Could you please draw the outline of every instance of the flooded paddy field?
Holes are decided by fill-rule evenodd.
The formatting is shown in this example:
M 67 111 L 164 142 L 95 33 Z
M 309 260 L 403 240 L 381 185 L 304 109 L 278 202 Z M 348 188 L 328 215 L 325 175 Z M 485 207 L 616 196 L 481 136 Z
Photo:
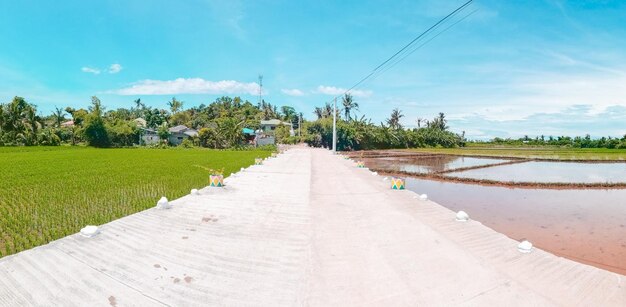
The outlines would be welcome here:
M 454 156 L 437 155 L 439 156 L 427 156 L 423 157 L 419 156 L 405 157 L 392 157 L 370 158 L 365 160 L 368 161 L 374 162 L 380 167 L 390 170 L 421 174 L 426 173 L 437 173 L 456 169 L 489 165 L 503 163 L 511 160 L 499 159 L 481 158 Z
M 520 189 L 438 181 L 413 178 L 407 178 L 407 188 L 418 193 L 426 193 L 433 201 L 454 211 L 464 210 L 473 219 L 516 240 L 529 240 L 536 246 L 553 254 L 626 275 L 626 189 L 594 190 L 570 190 Z
M 473 169 L 464 171 L 447 173 L 446 176 L 462 178 L 471 178 L 483 180 L 490 180 L 510 182 L 569 183 L 615 183 L 626 182 L 626 163 L 592 163 L 570 162 L 552 162 L 530 161 L 522 163 L 496 166 L 487 168 Z
M 365 158 L 366 166 L 378 171 L 391 174 L 403 170 L 403 177 L 407 177 L 407 188 L 421 194 L 428 194 L 430 199 L 454 211 L 464 210 L 473 219 L 516 240 L 529 240 L 537 247 L 563 257 L 626 275 L 626 189 L 587 189 L 573 188 L 551 189 L 516 187 L 516 182 L 576 183 L 626 183 L 626 163 L 597 163 L 528 161 L 520 160 L 507 164 L 507 158 L 497 159 L 451 156 L 435 157 L 431 156 L 420 157 L 389 157 Z M 483 179 L 506 182 L 505 186 L 480 185 L 474 182 L 452 182 L 448 177 Z M 429 178 L 429 174 L 433 174 L 438 178 Z M 410 173 L 416 173 L 412 179 Z

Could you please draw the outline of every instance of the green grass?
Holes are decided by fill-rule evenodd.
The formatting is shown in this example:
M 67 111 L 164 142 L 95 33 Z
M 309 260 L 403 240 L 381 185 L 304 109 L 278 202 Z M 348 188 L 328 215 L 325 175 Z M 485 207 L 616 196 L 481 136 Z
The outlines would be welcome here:
M 101 149 L 82 147 L 22 147 L 16 148 L 0 147 L 0 257 L 40 245 L 76 232 L 88 224 L 98 225 L 154 206 L 161 195 L 174 199 L 189 193 L 190 189 L 203 187 L 208 184 L 208 172 L 200 167 L 218 169 L 223 167 L 225 176 L 253 163 L 255 157 L 268 157 L 271 151 L 220 151 L 201 149 Z
M 622 149 L 614 149 L 594 148 L 590 149 L 584 148 L 564 148 L 547 146 L 543 147 L 507 147 L 485 146 L 471 146 L 463 148 L 428 148 L 410 149 L 410 151 L 429 153 L 478 156 L 499 157 L 511 157 L 541 159 L 570 160 L 626 160 L 626 150 Z

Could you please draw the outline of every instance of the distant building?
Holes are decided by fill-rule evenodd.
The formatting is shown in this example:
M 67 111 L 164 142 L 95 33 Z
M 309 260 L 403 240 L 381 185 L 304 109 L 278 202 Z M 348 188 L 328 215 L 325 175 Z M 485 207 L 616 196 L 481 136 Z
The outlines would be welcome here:
M 142 128 L 146 128 L 147 124 L 146 120 L 142 118 L 137 118 L 133 120 L 136 123 L 137 127 Z
M 254 130 L 249 128 L 243 128 L 242 131 L 242 133 L 244 137 L 247 144 L 253 144 L 255 139 L 256 135 Z
M 69 120 L 69 121 L 64 122 L 60 124 L 62 128 L 63 127 L 72 127 L 74 126 L 74 122 L 73 120 Z
M 143 145 L 150 145 L 159 143 L 160 139 L 158 133 L 155 129 L 151 129 L 147 128 L 149 129 L 143 129 L 143 133 L 141 137 Z
M 185 139 L 198 136 L 198 131 L 195 130 L 187 127 L 183 125 L 179 125 L 171 128 L 169 128 L 170 136 L 168 140 L 171 145 L 180 145 L 184 139 Z
M 269 120 L 262 120 L 260 123 L 260 127 L 263 133 L 267 134 L 268 135 L 272 135 L 274 134 L 274 130 L 280 125 L 288 126 L 290 131 L 290 135 L 293 136 L 295 135 L 292 124 L 288 122 L 284 122 L 278 119 L 273 119 Z

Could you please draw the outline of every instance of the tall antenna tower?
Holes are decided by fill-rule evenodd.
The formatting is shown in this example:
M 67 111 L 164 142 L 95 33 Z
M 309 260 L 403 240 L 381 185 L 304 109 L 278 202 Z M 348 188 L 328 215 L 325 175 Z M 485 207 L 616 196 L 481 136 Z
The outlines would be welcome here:
M 263 83 L 262 85 L 263 75 L 259 75 L 258 77 L 259 81 L 259 99 L 258 103 L 260 107 L 262 103 L 262 89 Z

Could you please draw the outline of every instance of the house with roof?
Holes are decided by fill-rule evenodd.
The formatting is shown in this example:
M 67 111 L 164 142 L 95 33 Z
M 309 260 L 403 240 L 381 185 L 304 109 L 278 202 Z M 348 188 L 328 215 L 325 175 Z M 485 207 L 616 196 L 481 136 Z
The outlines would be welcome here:
M 196 137 L 198 136 L 198 131 L 194 130 L 196 129 L 189 128 L 183 125 L 179 125 L 168 129 L 170 134 L 168 141 L 171 145 L 180 145 L 184 139 Z
M 289 127 L 291 137 L 295 135 L 295 131 L 293 130 L 293 126 L 291 123 L 282 121 L 278 119 L 271 119 L 269 120 L 264 120 L 260 121 L 260 128 L 262 132 L 268 135 L 272 135 L 274 134 L 274 130 L 281 124 L 285 126 Z
M 73 127 L 75 125 L 73 120 L 68 120 L 70 121 L 66 121 L 60 124 L 61 127 Z
M 147 123 L 146 120 L 140 117 L 133 120 L 137 126 L 137 127 L 141 128 L 145 128 L 147 127 Z
M 143 145 L 149 145 L 158 144 L 160 140 L 160 138 L 156 129 L 148 128 L 143 128 L 142 131 L 141 140 Z

